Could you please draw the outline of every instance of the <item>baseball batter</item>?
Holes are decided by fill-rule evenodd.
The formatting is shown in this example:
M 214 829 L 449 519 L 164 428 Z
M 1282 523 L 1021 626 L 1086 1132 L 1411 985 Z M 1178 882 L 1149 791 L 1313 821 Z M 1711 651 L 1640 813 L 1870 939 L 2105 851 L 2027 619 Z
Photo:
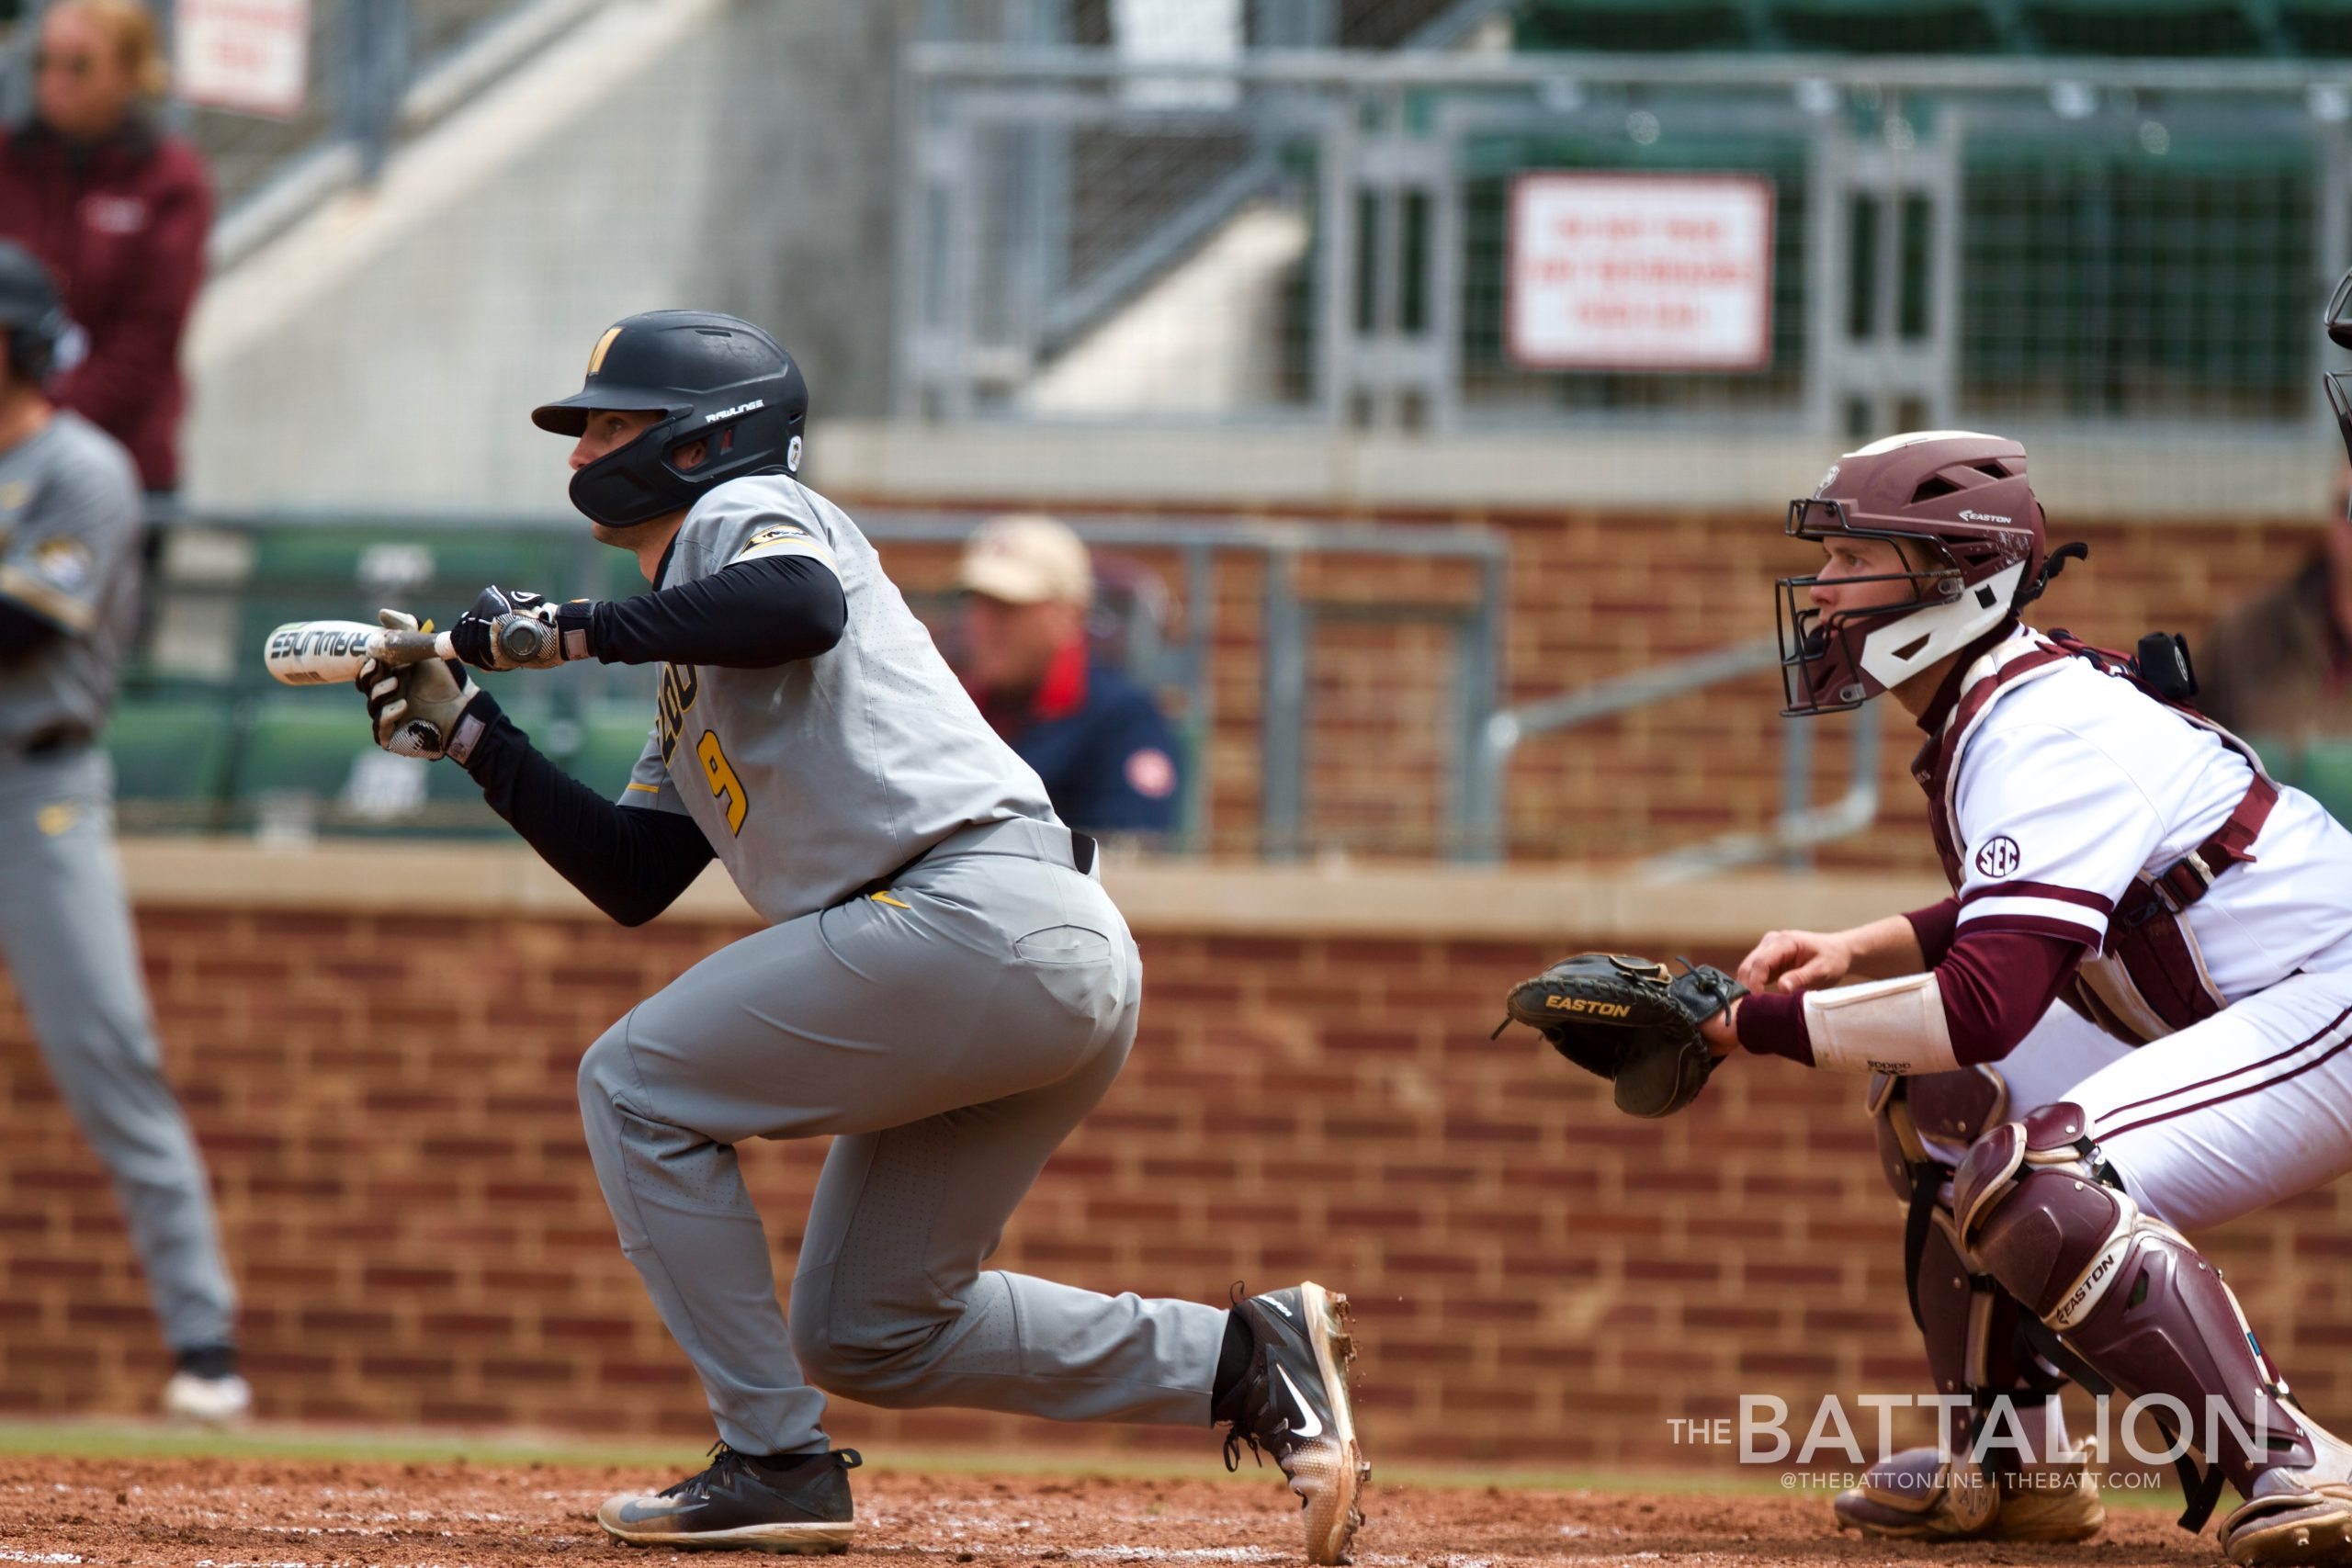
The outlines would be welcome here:
M 1046 1159 L 1114 1081 L 1135 1039 L 1142 976 L 1136 945 L 1099 880 L 1091 842 L 1057 820 L 1036 776 L 989 729 L 849 517 L 798 480 L 807 395 L 798 368 L 765 332 L 724 314 L 666 310 L 628 318 L 598 338 L 581 392 L 535 411 L 539 427 L 573 437 L 571 496 L 605 542 L 635 552 L 654 592 L 621 602 L 561 604 L 492 587 L 452 630 L 461 659 L 503 668 L 503 628 L 523 615 L 556 628 L 541 665 L 579 658 L 660 665 L 658 710 L 644 751 L 616 805 L 560 774 L 453 664 L 361 672 L 379 742 L 401 754 L 453 757 L 548 863 L 625 925 L 651 919 L 717 857 L 767 925 L 705 959 L 612 1026 L 584 1055 L 578 1081 L 589 1146 L 625 1252 L 704 1383 L 719 1438 L 710 1467 L 659 1492 L 613 1497 L 596 1516 L 610 1535 L 630 1543 L 830 1552 L 852 1541 L 851 1451 L 830 1449 L 820 1388 L 887 1406 L 956 1404 L 1064 1419 L 1227 1425 L 1228 1463 L 1244 1444 L 1271 1450 L 1302 1499 L 1310 1559 L 1341 1560 L 1365 1475 L 1349 1399 L 1344 1300 L 1311 1282 L 1217 1306 L 1097 1293 L 981 1267 Z M 737 1169 L 741 1139 L 832 1137 L 793 1280 L 788 1330 L 775 1296 L 766 1237 Z
M 1839 458 L 1813 496 L 1792 503 L 1787 531 L 1824 550 L 1820 570 L 1781 581 L 1784 660 L 1792 716 L 1846 710 L 1891 691 L 1927 737 L 1916 765 L 1952 897 L 1845 932 L 1772 931 L 1757 943 L 1737 976 L 1754 993 L 1704 1027 L 1711 1043 L 1868 1076 L 1890 1176 L 1914 1210 L 1905 1258 L 1938 1390 L 1973 1396 L 1953 1420 L 1951 1462 L 1925 1449 L 1885 1460 L 1837 1505 L 1841 1521 L 1876 1534 L 1926 1538 L 2083 1539 L 2101 1523 L 2096 1486 L 2043 1400 L 2068 1376 L 2127 1398 L 2168 1394 L 2191 1412 L 2189 1443 L 2245 1498 L 2220 1535 L 2236 1563 L 2352 1562 L 2352 1450 L 2296 1404 L 2219 1274 L 2182 1234 L 2260 1209 L 2352 1170 L 2352 839 L 2307 795 L 2271 784 L 2250 750 L 2185 706 L 2183 673 L 2107 655 L 2021 624 L 2020 613 L 2078 546 L 2052 554 L 2018 444 L 1973 433 L 1931 432 L 1890 437 Z M 2012 1052 L 2061 999 L 2132 1049 L 2120 1056 L 2041 1022 L 2030 1085 L 2002 1073 Z
M 161 1057 L 112 838 L 112 772 L 100 739 L 137 617 L 141 513 L 136 475 L 126 451 L 94 425 L 47 402 L 41 387 L 67 323 L 46 270 L 21 247 L 0 242 L 0 328 L 6 328 L 6 367 L 0 367 L 0 950 L 60 1094 L 109 1169 L 176 1369 L 164 1393 L 169 1414 L 214 1422 L 246 1414 L 252 1393 L 237 1369 L 232 1289 L 223 1262 L 207 1172 L 187 1123 L 161 1072 Z

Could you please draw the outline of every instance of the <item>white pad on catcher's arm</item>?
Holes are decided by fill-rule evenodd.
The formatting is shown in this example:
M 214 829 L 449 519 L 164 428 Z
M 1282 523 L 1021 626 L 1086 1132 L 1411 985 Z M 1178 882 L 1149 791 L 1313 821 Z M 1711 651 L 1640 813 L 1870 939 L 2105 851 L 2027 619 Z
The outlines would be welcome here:
M 1931 972 L 1807 993 L 1803 1003 L 1815 1066 L 1831 1070 L 1903 1076 L 1952 1071 L 1957 1066 L 1936 976 Z

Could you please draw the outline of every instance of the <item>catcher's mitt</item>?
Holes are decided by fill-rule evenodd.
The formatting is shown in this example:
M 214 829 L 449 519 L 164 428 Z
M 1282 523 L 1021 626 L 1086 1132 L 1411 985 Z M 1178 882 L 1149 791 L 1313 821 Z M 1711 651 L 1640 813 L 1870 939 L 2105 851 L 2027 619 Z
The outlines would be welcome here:
M 1696 1098 L 1711 1071 L 1715 1058 L 1699 1032 L 1702 1024 L 1748 993 L 1723 971 L 1682 960 L 1685 973 L 1674 976 L 1662 962 L 1589 952 L 1570 957 L 1511 988 L 1505 1000 L 1509 1020 L 1530 1024 L 1569 1061 L 1611 1081 L 1618 1109 L 1637 1116 L 1660 1117 L 1680 1110 Z

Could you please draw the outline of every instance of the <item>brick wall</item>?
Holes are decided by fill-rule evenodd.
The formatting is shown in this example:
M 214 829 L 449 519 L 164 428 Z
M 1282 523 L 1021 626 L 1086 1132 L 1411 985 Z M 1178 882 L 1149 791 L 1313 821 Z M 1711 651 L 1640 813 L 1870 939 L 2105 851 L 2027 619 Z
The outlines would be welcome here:
M 1725 1462 L 1668 1443 L 1668 1416 L 1732 1415 L 1739 1391 L 1778 1392 L 1802 1411 L 1831 1389 L 1909 1390 L 1920 1373 L 1899 1281 L 1900 1226 L 1854 1106 L 1860 1085 L 1767 1062 L 1735 1063 L 1688 1116 L 1655 1125 L 1616 1116 L 1600 1090 L 1523 1033 L 1487 1042 L 1499 988 L 1577 940 L 1568 931 L 1529 942 L 1214 935 L 1146 927 L 1148 994 L 1141 1044 L 1124 1081 L 1051 1166 L 1010 1232 L 1001 1261 L 1091 1286 L 1217 1299 L 1236 1279 L 1264 1288 L 1311 1274 L 1354 1293 L 1366 1342 L 1365 1411 L 1378 1451 L 1398 1461 Z M 141 928 L 172 1066 L 212 1162 L 265 1413 L 334 1421 L 517 1424 L 594 1436 L 707 1431 L 698 1394 L 616 1247 L 582 1143 L 571 1088 L 577 1054 L 610 1020 L 742 926 L 673 919 L 636 933 L 571 918 L 413 918 L 206 907 L 146 909 Z M 14 1414 L 143 1409 L 166 1370 L 101 1171 L 62 1116 L 14 1003 L 0 998 L 0 1406 Z M 2266 1342 L 2324 1417 L 2352 1400 L 2352 1325 L 2337 1277 L 2352 1247 L 2352 1205 L 2326 1190 L 2224 1235 L 2218 1249 Z M 839 1431 L 853 1441 L 1096 1442 L 1105 1435 L 961 1412 L 899 1415 L 843 1407 Z M 748 1147 L 745 1167 L 787 1267 L 820 1149 Z M 1115 1440 L 1206 1451 L 1202 1434 L 1129 1432 Z
M 1815 552 L 1781 536 L 1778 517 L 1692 513 L 1623 517 L 1567 511 L 1408 514 L 1376 521 L 1487 525 L 1510 540 L 1504 701 L 1528 703 L 1617 673 L 1773 632 L 1775 576 L 1810 569 Z M 1306 815 L 1314 847 L 1417 857 L 1441 851 L 1447 736 L 1454 718 L 1451 637 L 1435 617 L 1476 604 L 1476 576 L 1458 563 L 1309 557 L 1299 589 L 1321 615 L 1309 659 L 1316 722 L 1307 739 Z M 1778 809 L 1782 721 L 1777 676 L 1768 673 L 1521 746 L 1509 773 L 1509 844 L 1514 858 L 1577 859 L 1645 853 L 1724 831 L 1763 828 Z M 2317 543 L 2319 525 L 2249 524 L 2213 528 L 2061 520 L 2054 536 L 2091 543 L 2091 560 L 2073 566 L 2041 605 L 2041 623 L 2125 649 L 2155 626 L 2199 635 L 2211 617 L 2299 566 Z M 1238 561 L 1218 574 L 1211 773 L 1213 848 L 1227 854 L 1256 852 L 1261 697 L 1260 573 Z M 1919 796 L 1905 770 L 1918 736 L 1891 702 L 1855 716 L 1815 720 L 1817 799 L 1843 788 L 1846 732 L 1860 721 L 1883 726 L 1884 807 L 1880 826 L 1826 852 L 1825 864 L 1932 870 Z M 889 569 L 916 592 L 943 588 L 952 573 L 952 551 L 893 546 Z M 1188 608 L 1173 561 L 1137 552 L 1169 581 L 1179 632 Z

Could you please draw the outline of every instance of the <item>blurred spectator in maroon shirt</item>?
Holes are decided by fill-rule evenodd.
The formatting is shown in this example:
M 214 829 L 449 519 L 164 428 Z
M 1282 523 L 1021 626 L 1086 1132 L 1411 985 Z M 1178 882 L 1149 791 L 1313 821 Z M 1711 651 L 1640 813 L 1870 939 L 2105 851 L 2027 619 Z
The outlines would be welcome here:
M 177 433 L 186 396 L 178 361 L 181 338 L 203 271 L 212 201 L 203 164 L 191 146 L 157 130 L 151 113 L 168 85 L 155 21 L 141 0 L 56 0 L 40 22 L 34 118 L 0 133 L 0 237 L 20 242 L 48 265 L 62 288 L 66 311 L 87 339 L 81 358 L 63 367 L 48 389 L 51 401 L 83 414 L 130 449 L 144 489 L 154 493 L 177 489 Z

